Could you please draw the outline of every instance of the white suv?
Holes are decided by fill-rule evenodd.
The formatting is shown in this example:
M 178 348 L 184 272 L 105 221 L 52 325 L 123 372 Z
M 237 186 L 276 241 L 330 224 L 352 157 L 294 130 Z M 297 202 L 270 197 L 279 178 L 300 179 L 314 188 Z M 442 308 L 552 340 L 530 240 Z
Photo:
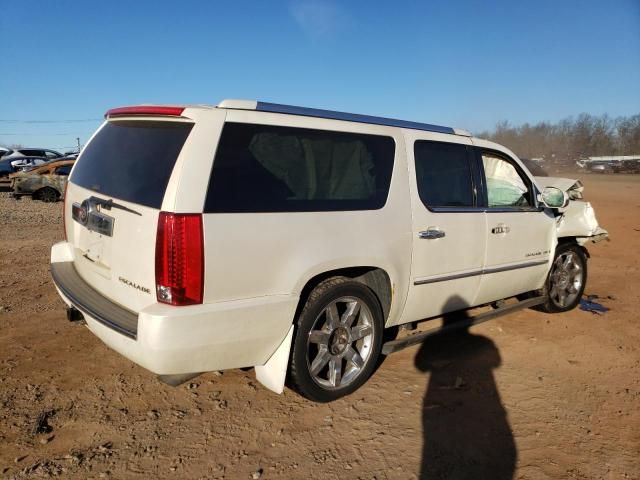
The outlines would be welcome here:
M 174 385 L 200 372 L 254 366 L 258 380 L 271 390 L 281 393 L 287 376 L 300 393 L 316 401 L 329 401 L 355 391 L 371 375 L 383 350 L 385 329 L 516 296 L 551 313 L 575 308 L 585 287 L 587 268 L 585 242 L 606 237 L 587 202 L 569 201 L 566 192 L 549 185 L 562 179 L 535 179 L 511 151 L 453 128 L 404 121 L 251 101 L 227 100 L 216 106 L 142 106 L 113 109 L 84 149 L 70 174 L 64 209 L 66 240 L 52 247 L 51 272 L 58 291 L 68 306 L 69 319 L 84 319 L 89 329 L 113 349 Z

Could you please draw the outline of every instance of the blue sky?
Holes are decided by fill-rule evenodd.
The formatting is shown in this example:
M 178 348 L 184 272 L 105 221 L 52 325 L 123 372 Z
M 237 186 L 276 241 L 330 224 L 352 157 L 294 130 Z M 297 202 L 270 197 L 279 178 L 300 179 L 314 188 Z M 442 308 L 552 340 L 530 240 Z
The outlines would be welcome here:
M 243 98 L 385 116 L 465 128 L 476 132 L 492 128 L 500 119 L 514 123 L 553 121 L 583 112 L 620 116 L 640 113 L 640 0 L 424 1 L 395 2 L 302 0 L 281 1 L 111 0 L 106 1 L 0 0 L 0 144 L 14 143 L 62 148 L 86 141 L 108 108 L 137 103 L 215 103 L 224 98 Z

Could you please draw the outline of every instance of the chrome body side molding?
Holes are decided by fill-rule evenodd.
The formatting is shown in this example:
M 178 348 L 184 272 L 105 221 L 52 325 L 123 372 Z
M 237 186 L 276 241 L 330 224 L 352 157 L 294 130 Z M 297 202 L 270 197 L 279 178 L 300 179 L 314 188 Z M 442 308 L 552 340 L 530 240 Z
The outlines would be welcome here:
M 550 260 L 546 259 L 544 260 L 540 260 L 511 265 L 481 269 L 457 274 L 431 278 L 418 279 L 414 281 L 414 285 L 421 285 L 439 282 L 452 280 L 486 274 L 496 273 L 537 266 L 547 264 Z

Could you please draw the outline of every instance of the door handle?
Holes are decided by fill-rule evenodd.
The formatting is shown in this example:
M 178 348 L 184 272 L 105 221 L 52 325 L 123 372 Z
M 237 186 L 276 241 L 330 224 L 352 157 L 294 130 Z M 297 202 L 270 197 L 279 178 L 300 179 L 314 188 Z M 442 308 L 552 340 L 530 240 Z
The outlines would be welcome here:
M 500 223 L 495 227 L 491 229 L 492 234 L 506 234 L 510 232 L 510 227 L 502 223 Z
M 417 236 L 421 239 L 436 239 L 445 237 L 445 232 L 436 228 L 429 227 L 426 231 L 420 231 Z

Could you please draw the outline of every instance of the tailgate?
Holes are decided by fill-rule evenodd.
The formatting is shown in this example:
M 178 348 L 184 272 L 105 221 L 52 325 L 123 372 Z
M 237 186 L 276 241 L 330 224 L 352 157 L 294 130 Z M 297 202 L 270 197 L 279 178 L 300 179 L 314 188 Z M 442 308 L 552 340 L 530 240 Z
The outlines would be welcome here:
M 193 123 L 171 120 L 156 120 L 147 118 L 110 121 L 105 123 L 88 144 L 77 161 L 69 179 L 66 196 L 66 237 L 75 249 L 74 265 L 78 274 L 92 287 L 105 297 L 135 313 L 156 301 L 155 282 L 155 248 L 158 217 L 166 189 L 178 157 L 192 128 Z

